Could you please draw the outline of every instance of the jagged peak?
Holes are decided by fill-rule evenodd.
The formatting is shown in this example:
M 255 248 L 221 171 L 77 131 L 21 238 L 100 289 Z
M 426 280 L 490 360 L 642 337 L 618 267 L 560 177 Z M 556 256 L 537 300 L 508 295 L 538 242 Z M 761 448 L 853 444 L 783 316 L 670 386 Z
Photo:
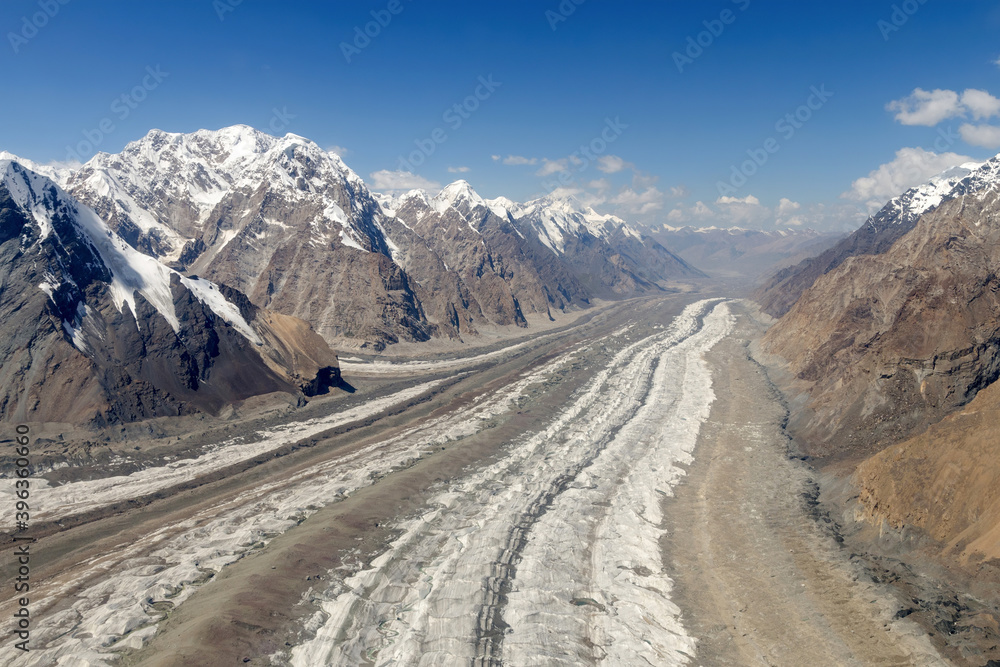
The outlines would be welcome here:
M 445 186 L 432 200 L 438 212 L 443 212 L 443 210 L 449 206 L 453 206 L 464 201 L 469 203 L 472 206 L 485 206 L 486 202 L 472 187 L 465 179 L 459 179 Z
M 496 198 L 486 200 L 486 204 L 494 214 L 501 218 L 508 217 L 517 217 L 521 207 L 521 205 L 506 197 L 502 196 Z
M 58 163 L 52 164 L 41 164 L 29 159 L 14 154 L 5 150 L 0 150 L 0 161 L 8 161 L 15 162 L 34 172 L 45 176 L 63 187 L 73 173 L 75 168 L 67 165 Z
M 997 168 L 1000 164 L 1000 155 L 986 162 L 966 162 L 942 171 L 921 184 L 908 189 L 900 195 L 891 199 L 878 211 L 868 218 L 866 225 L 876 231 L 887 225 L 908 224 L 914 221 L 922 215 L 959 194 L 967 194 L 997 183 Z

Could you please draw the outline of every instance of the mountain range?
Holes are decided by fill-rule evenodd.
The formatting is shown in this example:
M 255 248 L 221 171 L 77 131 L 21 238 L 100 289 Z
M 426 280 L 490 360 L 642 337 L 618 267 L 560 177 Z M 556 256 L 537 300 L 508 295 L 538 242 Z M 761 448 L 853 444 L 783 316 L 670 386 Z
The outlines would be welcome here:
M 554 313 L 586 308 L 595 300 L 664 292 L 672 281 L 698 279 L 705 275 L 620 218 L 600 214 L 574 200 L 547 197 L 524 204 L 482 198 L 463 180 L 438 192 L 374 193 L 338 156 L 295 134 L 277 138 L 244 125 L 186 134 L 152 131 L 117 154 L 99 153 L 79 168 L 63 170 L 0 152 L 4 267 L 0 305 L 9 333 L 0 352 L 0 418 L 102 424 L 199 411 L 212 412 L 253 395 L 280 392 L 302 396 L 323 392 L 340 381 L 335 348 L 379 351 L 396 342 L 465 337 L 554 319 Z
M 483 199 L 463 180 L 434 195 L 419 190 L 393 196 L 376 194 L 336 155 L 297 135 L 274 137 L 244 125 L 180 135 L 154 130 L 116 155 L 100 153 L 76 171 L 47 171 L 79 201 L 92 209 L 132 247 L 182 272 L 196 274 L 243 291 L 255 305 L 309 321 L 323 337 L 336 346 L 378 350 L 398 341 L 424 341 L 433 336 L 456 337 L 494 326 L 525 326 L 530 316 L 551 317 L 551 311 L 583 306 L 595 298 L 631 296 L 662 290 L 663 281 L 701 277 L 702 273 L 621 219 L 601 215 L 573 200 L 545 198 L 526 204 Z
M 324 391 L 338 381 L 335 349 L 378 352 L 395 343 L 445 339 L 464 340 L 484 333 L 513 332 L 607 300 L 661 293 L 708 276 L 694 265 L 703 262 L 715 275 L 755 275 L 769 265 L 821 250 L 832 238 L 818 233 L 664 228 L 650 232 L 618 217 L 600 213 L 571 197 L 546 196 L 520 204 L 504 197 L 484 199 L 463 179 L 438 191 L 372 192 L 339 156 L 298 135 L 273 136 L 239 125 L 184 134 L 153 130 L 117 154 L 99 153 L 77 169 L 56 168 L 0 151 L 6 171 L 4 212 L 11 224 L 2 249 L 11 256 L 3 284 L 3 300 L 17 313 L 15 330 L 38 327 L 29 323 L 48 316 L 46 356 L 25 351 L 23 336 L 11 335 L 4 355 L 18 363 L 4 366 L 2 417 L 50 419 L 62 393 L 49 390 L 56 382 L 74 395 L 66 421 L 118 422 L 195 410 L 211 411 L 247 396 L 278 391 L 301 394 Z M 687 258 L 667 248 L 679 246 Z

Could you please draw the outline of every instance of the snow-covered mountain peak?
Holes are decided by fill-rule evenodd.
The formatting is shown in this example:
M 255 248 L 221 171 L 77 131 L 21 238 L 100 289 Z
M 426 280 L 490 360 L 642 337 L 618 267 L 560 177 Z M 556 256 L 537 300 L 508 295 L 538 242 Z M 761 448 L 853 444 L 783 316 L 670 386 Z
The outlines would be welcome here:
M 141 139 L 128 144 L 120 155 L 101 153 L 90 160 L 69 182 L 70 189 L 109 220 L 136 246 L 169 261 L 178 261 L 187 243 L 206 235 L 204 242 L 218 250 L 232 237 L 233 225 L 242 227 L 253 221 L 241 215 L 216 233 L 215 226 L 229 208 L 217 209 L 224 200 L 246 202 L 265 187 L 271 196 L 266 202 L 282 201 L 293 207 L 308 204 L 319 211 L 318 227 L 322 228 L 321 240 L 339 235 L 341 228 L 366 215 L 364 211 L 375 208 L 361 179 L 336 154 L 323 150 L 313 141 L 292 133 L 279 138 L 242 124 L 215 130 L 200 130 L 186 134 L 153 130 Z M 382 242 L 365 243 L 366 231 L 352 228 L 345 231 L 354 248 L 382 247 Z
M 466 180 L 458 180 L 446 186 L 436 195 L 432 198 L 431 203 L 432 208 L 439 213 L 443 213 L 449 208 L 457 208 L 464 214 L 469 210 L 478 206 L 487 206 L 486 202 L 472 187 Z
M 11 154 L 5 152 L 0 157 L 0 183 L 17 206 L 30 214 L 39 228 L 39 238 L 44 239 L 52 232 L 50 221 L 51 214 L 49 210 L 52 206 L 51 201 L 46 202 L 46 189 L 54 188 L 54 183 L 49 179 L 25 166 Z M 49 200 L 53 199 L 50 194 Z
M 892 199 L 881 209 L 867 220 L 867 225 L 876 232 L 888 225 L 902 224 L 907 225 L 911 224 L 923 214 L 937 207 L 944 201 L 960 194 L 980 188 L 982 179 L 990 180 L 986 173 L 976 177 L 984 168 L 989 172 L 989 163 L 968 162 L 948 169 L 934 176 L 924 183 L 909 189 L 899 196 Z
M 431 197 L 427 191 L 423 189 L 413 189 L 401 194 L 395 195 L 387 193 L 372 193 L 374 198 L 378 201 L 383 210 L 390 216 L 395 216 L 396 212 L 408 204 L 413 203 L 422 208 L 430 208 Z
M 515 218 L 518 210 L 520 209 L 520 205 L 506 197 L 501 196 L 493 199 L 486 200 L 486 204 L 495 215 L 502 218 Z
M 974 168 L 970 169 L 968 174 L 957 184 L 951 194 L 953 196 L 972 194 L 982 198 L 988 194 L 1000 189 L 1000 154 L 983 163 L 975 164 L 970 163 Z M 965 167 L 970 165 L 961 165 Z
M 10 161 L 15 162 L 36 173 L 43 175 L 64 187 L 74 170 L 68 166 L 58 165 L 59 166 L 42 164 L 19 156 L 4 150 L 0 150 L 0 161 Z
M 542 242 L 556 253 L 561 255 L 565 250 L 567 236 L 579 236 L 585 233 L 604 240 L 619 232 L 640 240 L 642 235 L 620 218 L 611 214 L 601 214 L 571 195 L 561 196 L 548 195 L 516 206 L 511 212 L 514 217 L 525 221 L 534 228 Z

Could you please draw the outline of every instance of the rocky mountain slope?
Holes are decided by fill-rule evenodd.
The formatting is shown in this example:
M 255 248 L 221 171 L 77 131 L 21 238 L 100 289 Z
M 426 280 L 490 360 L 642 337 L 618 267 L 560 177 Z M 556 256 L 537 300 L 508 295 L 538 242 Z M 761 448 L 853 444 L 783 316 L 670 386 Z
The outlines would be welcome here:
M 982 165 L 975 163 L 967 163 L 948 170 L 892 199 L 852 234 L 824 252 L 779 271 L 761 286 L 754 296 L 765 312 L 775 317 L 783 316 L 802 294 L 821 276 L 834 270 L 850 257 L 884 253 L 899 239 L 912 229 L 921 216 L 954 195 L 957 185 L 967 176 Z
M 913 221 L 897 217 L 889 226 L 877 224 L 887 218 L 877 216 L 865 226 L 865 237 L 882 249 L 842 258 L 840 264 L 817 279 L 766 334 L 762 347 L 785 358 L 805 403 L 792 425 L 803 435 L 813 454 L 871 454 L 936 421 L 966 403 L 1000 376 L 1000 205 L 1000 158 L 994 158 L 955 182 L 931 207 Z M 886 234 L 898 235 L 897 241 L 885 248 Z M 893 225 L 909 230 L 882 232 Z
M 431 307 L 439 319 L 449 321 L 457 331 L 470 330 L 485 323 L 526 326 L 526 315 L 538 314 L 551 318 L 550 308 L 562 310 L 572 306 L 586 306 L 590 295 L 560 263 L 545 260 L 548 250 L 519 232 L 507 215 L 500 215 L 464 181 L 456 181 L 434 196 L 422 191 L 413 191 L 396 198 L 382 198 L 383 206 L 398 223 L 413 233 L 433 254 L 424 261 L 411 250 L 416 239 L 399 234 L 403 269 L 420 284 L 432 283 L 439 278 L 440 266 L 452 274 L 457 290 L 451 293 L 428 289 L 420 293 L 426 308 Z
M 116 155 L 99 154 L 68 179 L 69 190 L 96 211 L 134 247 L 179 269 L 233 286 L 247 294 L 255 305 L 309 321 L 327 340 L 370 342 L 379 346 L 400 340 L 427 340 L 433 331 L 416 299 L 408 276 L 393 261 L 391 243 L 384 230 L 385 216 L 361 180 L 338 156 L 295 134 L 276 138 L 243 125 L 182 135 L 154 130 Z
M 0 161 L 0 311 L 6 335 L 0 336 L 0 419 L 102 424 L 199 411 L 215 412 L 228 403 L 271 392 L 312 393 L 323 391 L 339 377 L 336 356 L 305 323 L 255 309 L 240 292 L 196 277 L 186 277 L 131 247 L 93 211 L 79 203 L 49 179 L 7 158 Z
M 855 478 L 865 519 L 879 525 L 883 523 L 896 530 L 916 529 L 927 534 L 940 544 L 942 555 L 955 558 L 966 564 L 983 560 L 1000 559 L 1000 467 L 994 464 L 1000 457 L 1000 384 L 993 384 L 980 392 L 968 405 L 917 435 L 891 447 L 864 461 L 858 468 Z
M 768 353 L 791 406 L 788 427 L 818 470 L 820 508 L 838 520 L 846 547 L 869 567 L 873 577 L 893 584 L 907 605 L 905 610 L 958 664 L 993 665 L 999 660 L 1000 614 L 1000 509 L 997 416 L 1000 405 L 1000 205 L 1000 156 L 972 169 L 970 165 L 914 190 L 891 202 L 841 249 L 849 251 L 831 259 L 832 269 L 789 287 L 803 291 L 761 340 L 761 351 Z
M 418 291 L 428 312 L 434 312 L 438 321 L 451 317 L 456 331 L 474 330 L 478 323 L 525 325 L 527 315 L 536 314 L 551 318 L 551 311 L 586 305 L 593 297 L 612 298 L 661 291 L 659 283 L 703 277 L 702 273 L 613 215 L 602 215 L 571 198 L 559 199 L 547 197 L 521 205 L 503 197 L 485 201 L 464 179 L 448 185 L 436 195 L 417 189 L 398 196 L 377 195 L 385 211 L 410 232 L 418 236 L 445 269 L 454 272 L 454 280 L 447 283 L 447 299 L 442 300 L 440 291 Z M 400 248 L 401 264 L 419 285 L 433 284 L 442 287 L 438 263 L 422 251 L 414 253 L 411 239 L 396 227 L 391 234 Z

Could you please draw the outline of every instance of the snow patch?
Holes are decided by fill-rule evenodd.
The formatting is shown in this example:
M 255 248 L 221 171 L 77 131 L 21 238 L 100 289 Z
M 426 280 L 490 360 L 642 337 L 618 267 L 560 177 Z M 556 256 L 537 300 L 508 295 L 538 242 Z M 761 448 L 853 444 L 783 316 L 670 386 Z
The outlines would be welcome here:
M 180 277 L 181 283 L 191 291 L 199 301 L 205 304 L 216 314 L 233 327 L 248 340 L 258 346 L 263 345 L 263 341 L 243 317 L 236 305 L 227 300 L 214 283 L 200 278 Z

